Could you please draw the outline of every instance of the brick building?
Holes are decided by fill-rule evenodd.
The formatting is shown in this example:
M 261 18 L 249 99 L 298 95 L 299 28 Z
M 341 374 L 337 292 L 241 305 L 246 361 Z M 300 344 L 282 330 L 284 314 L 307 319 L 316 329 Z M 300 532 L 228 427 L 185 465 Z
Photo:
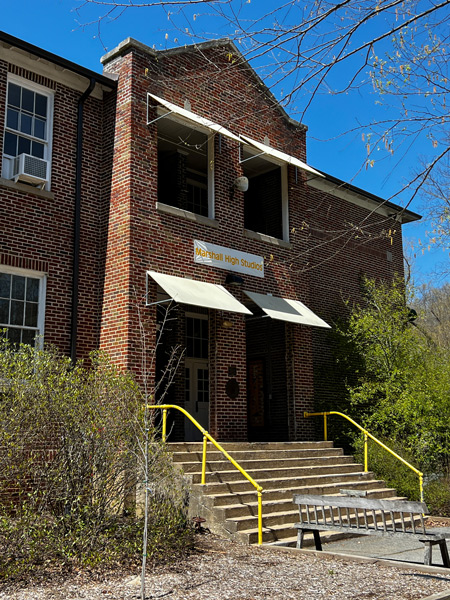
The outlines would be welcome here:
M 306 126 L 291 120 L 230 41 L 219 41 L 159 52 L 129 38 L 103 58 L 104 74 L 100 75 L 1 32 L 0 37 L 0 119 L 4 126 L 0 188 L 0 322 L 12 340 L 32 343 L 37 334 L 76 359 L 99 347 L 107 352 L 115 363 L 142 376 L 142 355 L 147 355 L 151 382 L 163 380 L 168 359 L 174 346 L 185 350 L 164 401 L 182 405 L 220 440 L 287 440 L 311 438 L 313 425 L 302 417 L 319 395 L 328 393 L 323 376 L 330 361 L 329 326 L 343 310 L 343 298 L 358 298 L 360 275 L 388 278 L 403 272 L 401 226 L 419 216 L 308 166 L 306 155 Z M 193 440 L 197 432 L 176 421 L 173 436 Z

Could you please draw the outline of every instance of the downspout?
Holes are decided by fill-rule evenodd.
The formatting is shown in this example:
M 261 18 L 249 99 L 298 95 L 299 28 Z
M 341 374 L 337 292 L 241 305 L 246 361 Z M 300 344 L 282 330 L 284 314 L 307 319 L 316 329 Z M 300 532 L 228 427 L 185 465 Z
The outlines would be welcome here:
M 71 336 L 70 345 L 70 356 L 73 364 L 75 364 L 77 359 L 77 342 L 78 320 L 79 288 L 80 239 L 81 227 L 81 195 L 83 140 L 83 116 L 85 100 L 89 97 L 95 86 L 96 82 L 95 78 L 91 76 L 89 86 L 79 99 L 78 103 L 77 124 L 76 170 L 75 206 L 74 219 L 73 269 L 72 284 Z

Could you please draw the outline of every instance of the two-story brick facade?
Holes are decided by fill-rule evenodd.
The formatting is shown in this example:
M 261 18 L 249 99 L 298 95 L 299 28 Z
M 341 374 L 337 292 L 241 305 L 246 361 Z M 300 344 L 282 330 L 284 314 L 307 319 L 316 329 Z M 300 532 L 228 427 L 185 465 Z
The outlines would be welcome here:
M 1 217 L 0 273 L 4 286 L 1 325 L 26 342 L 42 329 L 32 319 L 45 323 L 45 340 L 78 357 L 97 347 L 107 352 L 115 363 L 142 376 L 142 358 L 145 353 L 151 386 L 162 377 L 172 347 L 183 349 L 180 364 L 165 399 L 184 406 L 220 440 L 280 440 L 309 439 L 314 433 L 302 413 L 313 408 L 315 395 L 327 389 L 316 381 L 330 359 L 328 336 L 334 317 L 342 312 L 343 298 L 357 298 L 361 274 L 385 278 L 403 272 L 401 224 L 418 216 L 313 169 L 306 162 L 306 127 L 290 119 L 230 42 L 222 41 L 158 52 L 129 38 L 103 58 L 104 75 L 98 75 L 6 36 L 0 37 L 0 120 L 5 113 L 4 159 L 0 189 Z M 51 165 L 51 177 L 40 186 L 38 179 L 21 183 L 14 160 L 23 154 L 29 154 Z M 172 436 L 193 439 L 195 432 L 177 422 Z M 170 305 L 169 321 L 162 322 Z

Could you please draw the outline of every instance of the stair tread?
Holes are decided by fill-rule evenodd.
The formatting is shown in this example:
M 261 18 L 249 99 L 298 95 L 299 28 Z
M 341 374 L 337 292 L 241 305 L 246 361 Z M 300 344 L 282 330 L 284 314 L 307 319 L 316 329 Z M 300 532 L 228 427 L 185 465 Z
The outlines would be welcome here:
M 326 487 L 337 486 L 336 482 L 331 484 L 307 486 L 280 487 L 273 490 L 267 490 L 263 489 L 263 493 L 279 492 L 303 489 L 310 489 L 310 487 Z M 231 497 L 247 495 L 249 496 L 254 495 L 256 489 L 240 492 L 217 493 L 209 494 L 205 494 L 206 496 L 210 495 L 219 498 Z M 345 482 L 346 485 L 354 485 L 362 483 L 366 484 L 383 483 L 385 482 L 383 480 L 371 479 L 366 480 L 358 480 Z M 389 491 L 395 488 L 384 487 L 382 488 L 371 488 L 369 492 Z M 319 494 L 323 496 L 328 494 Z M 202 484 L 194 484 L 198 486 Z
M 361 472 L 337 474 L 325 474 L 321 477 L 325 479 L 341 476 L 347 481 L 341 483 L 346 485 L 359 484 L 364 484 L 369 485 L 378 482 L 382 483 L 384 480 L 372 479 L 356 479 L 353 481 L 348 481 L 347 477 L 367 474 L 366 472 L 360 471 Z M 339 484 L 334 482 L 332 483 L 301 485 L 292 485 L 288 487 L 284 487 L 281 485 L 274 490 L 270 489 L 266 490 L 263 485 L 263 491 L 277 491 L 292 489 L 302 489 L 312 487 L 326 487 Z M 204 494 L 220 497 L 228 495 L 245 494 L 254 493 L 255 489 L 254 488 L 240 492 L 235 492 Z M 268 479 L 264 480 L 266 483 L 271 482 L 280 482 L 287 483 L 292 481 L 292 478 L 284 478 L 282 479 Z M 222 484 L 225 485 L 229 485 L 229 481 Z M 220 485 L 220 483 L 213 483 L 212 485 Z M 200 486 L 203 484 L 192 484 L 196 486 Z M 317 476 L 311 476 L 311 478 L 317 478 Z M 306 480 L 307 476 L 301 479 Z
M 363 466 L 358 463 L 351 462 L 347 463 L 332 465 L 334 464 L 329 465 L 325 464 L 321 465 L 297 465 L 293 468 L 303 469 L 314 468 L 330 468 L 335 466 L 336 468 L 343 467 L 356 467 L 358 473 L 362 470 L 357 468 Z M 259 472 L 265 472 L 269 471 L 278 472 L 280 471 L 280 466 L 276 467 L 273 467 L 257 469 L 245 469 L 249 474 Z M 216 471 L 208 469 L 206 474 L 222 473 L 220 474 L 236 473 L 238 469 L 234 468 L 235 469 L 221 469 Z M 190 471 L 185 473 L 187 475 L 192 475 L 197 474 L 201 472 L 201 465 L 199 465 L 200 470 L 198 472 L 194 471 Z M 182 463 L 175 463 L 181 467 Z M 283 477 L 283 478 L 287 479 L 287 477 Z
M 257 500 L 243 504 L 242 502 L 233 504 L 222 505 L 216 508 L 224 509 L 225 508 L 236 508 L 242 506 L 250 506 L 257 505 Z M 264 506 L 270 505 L 272 503 L 282 503 L 287 501 L 287 499 L 280 498 L 279 500 L 272 500 L 264 501 L 264 490 L 263 493 L 263 500 Z M 370 491 L 375 493 L 396 491 L 392 488 L 374 488 Z M 241 493 L 229 494 L 211 494 L 211 496 L 216 497 L 235 497 L 238 495 L 244 495 Z M 255 496 L 255 492 L 244 492 L 244 494 L 248 494 L 250 498 Z M 385 498 L 390 500 L 393 499 L 397 500 L 402 498 L 396 496 L 394 497 Z M 319 494 L 322 495 L 340 495 L 338 494 Z M 274 491 L 282 491 L 278 489 Z M 291 488 L 285 488 L 288 490 Z M 298 489 L 297 487 L 292 489 Z

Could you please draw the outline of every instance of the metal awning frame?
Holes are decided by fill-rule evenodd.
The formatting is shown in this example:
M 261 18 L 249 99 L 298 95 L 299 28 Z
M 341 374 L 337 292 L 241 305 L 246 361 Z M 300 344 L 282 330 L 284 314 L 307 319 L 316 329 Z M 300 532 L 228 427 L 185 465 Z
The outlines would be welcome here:
M 160 119 L 171 115 L 173 118 L 177 118 L 184 124 L 203 132 L 208 132 L 214 134 L 222 135 L 240 143 L 240 138 L 225 127 L 206 118 L 196 114 L 189 110 L 179 106 L 147 91 L 147 126 Z M 150 99 L 155 102 L 167 112 L 149 121 Z

